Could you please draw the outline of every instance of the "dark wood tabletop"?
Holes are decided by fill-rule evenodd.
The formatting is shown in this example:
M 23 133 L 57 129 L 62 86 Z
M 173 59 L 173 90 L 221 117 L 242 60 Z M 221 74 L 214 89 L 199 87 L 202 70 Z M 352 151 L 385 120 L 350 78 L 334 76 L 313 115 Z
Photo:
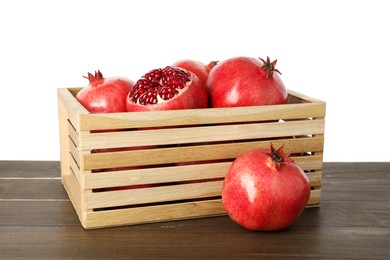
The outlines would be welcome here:
M 320 208 L 308 208 L 293 226 L 285 230 L 277 232 L 252 232 L 240 227 L 225 216 L 91 230 L 83 229 L 61 183 L 59 161 L 0 161 L 0 259 L 16 258 L 53 259 L 77 259 L 92 258 L 111 259 L 115 258 L 132 259 L 390 259 L 390 162 L 382 163 L 324 163 L 321 203 Z

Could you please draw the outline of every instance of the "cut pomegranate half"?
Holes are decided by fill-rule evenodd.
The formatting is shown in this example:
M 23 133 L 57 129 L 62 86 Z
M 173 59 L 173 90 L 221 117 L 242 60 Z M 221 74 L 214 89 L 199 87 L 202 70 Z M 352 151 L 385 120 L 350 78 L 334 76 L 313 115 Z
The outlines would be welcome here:
M 153 70 L 147 73 L 140 79 L 136 83 L 129 93 L 127 100 L 127 111 L 169 110 L 180 109 L 203 108 L 208 107 L 208 99 L 207 92 L 204 85 L 200 81 L 197 76 L 190 72 L 183 69 L 175 68 L 169 66 Z

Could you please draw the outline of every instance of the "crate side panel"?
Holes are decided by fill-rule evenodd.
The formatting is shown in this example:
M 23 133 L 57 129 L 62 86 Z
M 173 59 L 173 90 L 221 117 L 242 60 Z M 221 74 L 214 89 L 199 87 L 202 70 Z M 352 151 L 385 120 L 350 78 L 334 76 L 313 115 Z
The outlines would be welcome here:
M 232 161 L 215 163 L 217 169 L 209 170 L 209 160 L 233 159 L 241 152 L 256 148 L 268 147 L 271 141 L 276 146 L 287 141 L 285 148 L 292 147 L 292 157 L 307 174 L 312 188 L 311 194 L 307 207 L 315 207 L 320 205 L 321 190 L 324 132 L 325 103 L 289 90 L 290 104 L 273 106 L 215 109 L 206 109 L 133 113 L 89 114 L 74 97 L 80 89 L 69 89 L 65 94 L 59 91 L 59 102 L 64 101 L 63 108 L 72 107 L 68 124 L 68 155 L 72 154 L 69 168 L 73 185 L 63 179 L 64 185 L 74 198 L 76 211 L 84 228 L 92 228 L 201 217 L 224 214 L 223 206 L 220 214 L 207 211 L 202 214 L 193 211 L 183 215 L 183 209 L 175 201 L 184 199 L 201 198 L 202 201 L 181 204 L 209 205 L 208 196 L 220 196 L 221 188 L 213 186 L 217 181 L 206 180 L 210 178 L 223 178 Z M 91 192 L 95 188 L 125 186 L 136 184 L 167 183 L 173 180 L 178 181 L 205 180 L 207 182 L 154 187 L 145 189 L 102 192 Z M 157 149 L 121 152 L 92 153 L 93 149 L 119 148 L 133 146 L 143 146 L 149 143 L 166 147 Z M 117 129 L 140 127 L 174 126 L 177 128 L 91 134 L 89 130 Z M 155 192 L 154 197 L 177 190 L 182 193 L 181 195 L 167 196 L 165 200 L 157 199 L 158 202 L 166 205 L 137 207 L 140 202 L 152 203 L 156 202 L 143 192 L 148 189 Z M 159 165 L 166 162 L 177 163 L 193 162 L 207 160 L 200 164 L 180 166 Z M 159 216 L 162 208 L 176 210 L 176 215 Z M 141 166 L 148 168 L 119 171 L 115 167 Z M 113 205 L 129 207 L 121 210 L 102 209 Z M 296 123 L 302 124 L 312 124 L 309 131 L 303 126 L 298 132 Z M 208 127 L 215 130 L 210 138 L 202 131 Z M 161 208 L 148 217 L 142 216 L 142 212 L 152 212 L 152 208 Z M 107 172 L 91 173 L 92 169 L 111 168 Z M 188 189 L 181 189 L 187 185 L 192 185 L 198 190 L 188 192 Z M 284 129 L 277 129 L 278 134 L 275 135 L 275 126 L 271 127 L 272 123 L 282 127 L 290 125 Z M 228 128 L 235 131 L 228 133 L 228 138 L 220 137 Z M 145 138 L 146 132 L 153 133 L 158 137 Z M 203 144 L 192 146 L 192 142 L 199 142 Z M 220 141 L 234 143 L 214 144 Z M 144 163 L 142 158 L 148 158 L 148 162 Z M 234 155 L 224 150 L 233 150 Z M 195 135 L 198 139 L 194 140 L 191 135 Z M 243 122 L 250 122 L 250 124 L 239 124 Z M 202 187 L 207 187 L 202 191 L 198 191 Z M 286 121 L 276 123 L 280 119 Z M 227 123 L 230 125 L 214 125 Z M 92 211 L 97 207 L 100 211 Z M 245 133 L 240 135 L 242 128 Z M 136 197 L 128 198 L 129 194 Z M 168 135 L 174 136 L 170 140 Z M 72 95 L 74 100 L 69 100 Z M 134 215 L 137 211 L 140 215 Z M 177 137 L 179 142 L 174 141 Z
M 59 130 L 60 146 L 61 172 L 61 176 L 65 175 L 69 175 L 70 173 L 69 164 L 70 166 L 70 156 L 69 151 L 70 149 L 68 141 L 68 136 L 69 134 L 67 125 L 68 119 L 68 113 L 67 109 L 63 103 L 61 99 L 58 99 L 58 110 Z

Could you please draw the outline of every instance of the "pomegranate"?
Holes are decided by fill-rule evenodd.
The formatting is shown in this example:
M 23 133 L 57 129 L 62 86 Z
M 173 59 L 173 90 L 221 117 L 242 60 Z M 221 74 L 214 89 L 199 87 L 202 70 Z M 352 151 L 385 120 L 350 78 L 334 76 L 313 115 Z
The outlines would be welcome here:
M 195 74 L 203 83 L 204 84 L 206 84 L 208 77 L 209 74 L 212 68 L 218 63 L 217 61 L 213 61 L 208 64 L 205 64 L 197 61 L 186 59 L 185 60 L 181 60 L 176 62 L 171 66 L 175 67 L 182 68 Z
M 208 105 L 208 95 L 205 86 L 196 75 L 183 69 L 166 66 L 168 67 L 153 70 L 147 73 L 140 79 L 136 83 L 128 95 L 127 100 L 127 111 L 131 112 L 134 111 L 170 110 L 200 108 L 206 108 Z
M 275 68 L 277 60 L 271 62 L 268 56 L 266 61 L 260 58 L 259 59 L 248 57 L 234 57 L 217 64 L 210 72 L 206 86 L 209 92 L 210 98 L 210 103 L 212 107 L 226 107 L 249 106 L 267 105 L 278 104 L 283 104 L 287 103 L 287 91 L 280 77 L 281 73 Z
M 88 72 L 88 76 L 83 76 L 89 80 L 89 85 L 86 87 L 80 90 L 76 96 L 76 98 L 89 112 L 94 113 L 103 113 L 122 112 L 126 112 L 126 98 L 131 89 L 135 82 L 123 77 L 116 77 L 104 78 L 101 72 L 98 69 L 97 73 L 95 70 L 95 76 Z
M 282 146 L 275 150 L 271 144 L 270 149 L 258 149 L 243 154 L 236 158 L 229 170 L 227 174 L 223 185 L 222 194 L 223 205 L 231 219 L 240 225 L 250 230 L 259 231 L 265 231 L 280 230 L 288 227 L 296 221 L 303 211 L 310 197 L 310 187 L 307 176 L 291 158 L 283 152 Z

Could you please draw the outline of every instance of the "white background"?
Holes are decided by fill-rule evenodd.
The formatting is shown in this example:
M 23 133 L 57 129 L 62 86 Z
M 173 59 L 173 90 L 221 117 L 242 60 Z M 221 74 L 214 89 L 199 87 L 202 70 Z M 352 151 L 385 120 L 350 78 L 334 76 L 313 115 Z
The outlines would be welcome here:
M 0 77 L 1 95 L 0 160 L 59 160 L 59 145 L 56 89 L 63 87 L 78 87 L 87 85 L 87 80 L 81 76 L 100 68 L 104 76 L 123 76 L 136 80 L 143 74 L 151 69 L 168 65 L 180 59 L 188 58 L 206 62 L 213 60 L 222 60 L 235 56 L 269 57 L 277 60 L 286 87 L 327 102 L 324 161 L 390 161 L 389 112 L 390 66 L 389 13 L 388 2 L 376 0 L 362 1 L 304 1 L 300 0 L 286 1 L 201 1 L 148 1 L 44 1 L 40 0 L 28 1 L 0 1 Z

